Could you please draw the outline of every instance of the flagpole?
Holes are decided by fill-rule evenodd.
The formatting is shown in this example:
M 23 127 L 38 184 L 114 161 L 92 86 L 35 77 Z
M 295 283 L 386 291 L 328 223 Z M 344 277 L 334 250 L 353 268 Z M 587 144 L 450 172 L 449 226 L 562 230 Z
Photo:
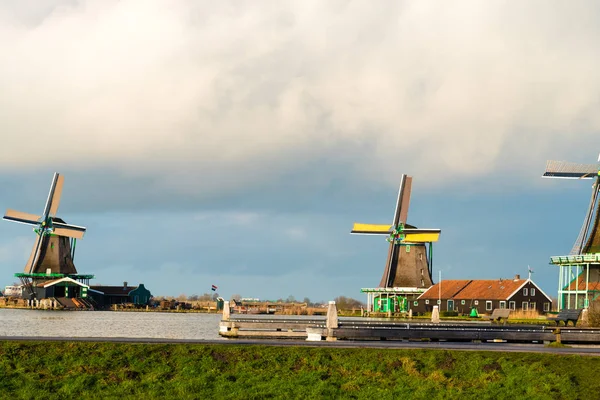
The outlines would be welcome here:
M 441 311 L 441 283 L 442 285 L 441 276 L 441 270 L 439 270 L 439 294 L 439 308 Z

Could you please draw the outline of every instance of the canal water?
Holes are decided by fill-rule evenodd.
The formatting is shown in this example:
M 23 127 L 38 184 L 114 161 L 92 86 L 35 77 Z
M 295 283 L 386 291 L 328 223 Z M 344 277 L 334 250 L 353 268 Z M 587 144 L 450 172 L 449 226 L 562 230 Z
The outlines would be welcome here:
M 8 309 L 0 308 L 0 336 L 24 336 L 33 337 L 37 336 L 54 337 L 102 337 L 192 339 L 217 340 L 221 339 L 218 332 L 221 314 L 185 313 L 93 311 L 64 311 Z

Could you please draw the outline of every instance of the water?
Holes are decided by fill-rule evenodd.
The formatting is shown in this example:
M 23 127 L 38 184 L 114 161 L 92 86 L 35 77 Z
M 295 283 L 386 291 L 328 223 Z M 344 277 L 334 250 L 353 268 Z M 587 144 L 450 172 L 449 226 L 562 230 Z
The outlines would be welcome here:
M 101 337 L 190 339 L 217 340 L 222 339 L 218 334 L 220 314 L 143 312 L 79 311 L 55 311 L 4 309 L 0 309 L 0 336 L 22 336 L 33 337 L 37 336 L 56 337 Z

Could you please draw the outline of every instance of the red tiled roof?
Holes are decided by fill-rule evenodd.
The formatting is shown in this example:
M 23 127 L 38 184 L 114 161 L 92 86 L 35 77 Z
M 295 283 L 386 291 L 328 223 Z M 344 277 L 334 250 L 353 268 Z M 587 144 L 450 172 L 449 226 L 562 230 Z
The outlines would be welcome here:
M 502 300 L 507 300 L 511 294 L 512 294 L 527 281 L 522 279 L 515 280 L 513 279 L 509 279 L 505 280 L 474 280 L 454 298 L 458 300 L 477 299 Z
M 441 282 L 441 298 L 445 299 L 452 298 L 471 282 L 471 280 L 446 280 Z M 440 296 L 439 290 L 440 286 L 439 282 L 431 287 L 424 293 L 418 299 L 438 299 Z
M 521 286 L 527 281 L 522 279 L 517 280 L 509 279 L 504 280 L 445 280 L 441 282 L 441 299 L 448 299 L 465 300 L 472 299 L 505 300 Z M 440 282 L 431 287 L 418 298 L 421 299 L 436 299 L 440 298 L 439 289 Z

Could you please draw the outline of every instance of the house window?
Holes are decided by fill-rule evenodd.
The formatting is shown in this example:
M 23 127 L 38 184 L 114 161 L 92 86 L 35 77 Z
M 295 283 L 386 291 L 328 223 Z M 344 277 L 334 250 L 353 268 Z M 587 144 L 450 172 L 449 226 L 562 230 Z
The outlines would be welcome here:
M 506 301 L 500 301 L 499 304 L 499 308 L 502 309 L 506 309 Z
M 461 300 L 461 305 L 465 305 L 466 303 L 466 301 L 465 300 Z
M 528 288 L 523 288 L 523 296 L 528 296 Z
M 492 301 L 486 301 L 486 310 L 492 310 Z
M 530 305 L 530 309 L 535 311 L 537 309 L 536 304 L 536 302 L 531 302 Z
M 527 302 L 522 302 L 522 309 L 523 311 L 527 311 L 528 309 L 529 303 Z
M 439 298 L 437 301 L 438 306 L 440 303 L 441 305 L 441 301 Z
M 429 305 L 427 304 L 429 304 L 429 300 L 425 300 L 425 304 Z
M 535 288 L 531 288 L 530 293 L 530 294 L 532 297 L 535 296 Z
M 509 308 L 510 310 L 514 310 L 516 309 L 516 305 L 515 301 L 510 301 L 509 304 Z
M 474 305 L 478 305 L 479 304 L 478 300 L 475 300 L 474 303 Z
M 548 302 L 544 302 L 543 307 L 543 311 L 545 312 L 549 312 L 550 310 L 550 303 Z
M 414 301 L 413 304 L 414 306 L 418 306 L 418 301 Z

